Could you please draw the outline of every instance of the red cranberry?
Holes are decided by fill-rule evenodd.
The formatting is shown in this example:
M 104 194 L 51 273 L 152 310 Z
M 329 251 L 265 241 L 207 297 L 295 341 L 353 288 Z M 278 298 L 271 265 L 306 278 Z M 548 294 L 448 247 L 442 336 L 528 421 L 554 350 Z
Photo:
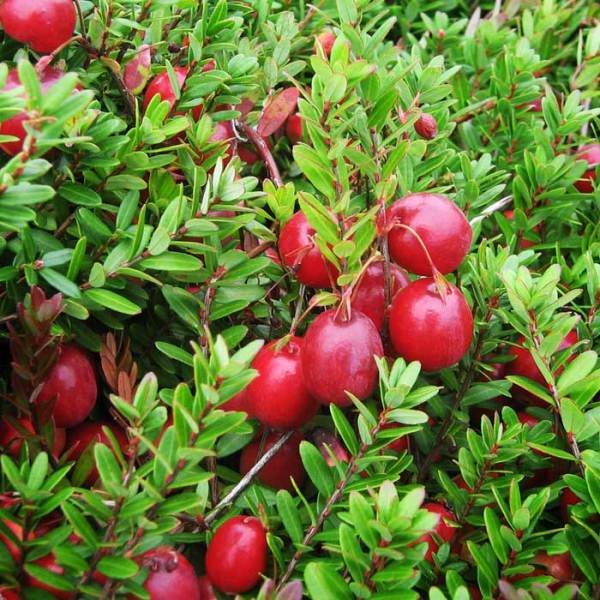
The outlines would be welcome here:
M 20 42 L 27 44 L 36 52 L 42 54 L 52 53 L 71 38 L 75 29 L 76 21 L 76 12 L 72 0 L 4 0 L 0 5 L 0 21 L 7 35 Z
M 369 266 L 360 280 L 354 292 L 352 303 L 353 309 L 360 311 L 372 320 L 377 329 L 381 332 L 384 322 L 384 316 L 387 308 L 385 305 L 385 283 L 384 266 L 382 262 L 377 262 Z M 410 283 L 408 276 L 405 271 L 393 264 L 390 264 L 391 291 L 390 297 L 393 298 L 396 292 Z
M 434 371 L 451 366 L 460 360 L 468 350 L 473 337 L 473 319 L 471 311 L 464 297 L 458 288 L 448 282 L 444 291 L 439 291 L 433 278 L 424 278 L 411 283 L 396 294 L 390 310 L 389 327 L 392 344 L 399 355 L 408 361 L 420 361 L 424 371 Z
M 592 143 L 581 147 L 578 152 L 577 156 L 578 160 L 585 160 L 588 164 L 588 168 L 584 173 L 581 179 L 574 183 L 577 190 L 583 193 L 593 193 L 593 183 L 596 178 L 596 168 L 600 163 L 600 144 L 596 143 Z
M 508 581 L 515 582 L 531 577 L 546 576 L 550 576 L 557 580 L 557 583 L 549 586 L 552 591 L 555 591 L 561 587 L 563 583 L 572 580 L 574 574 L 569 552 L 556 555 L 550 555 L 545 552 L 540 552 L 533 557 L 531 564 L 542 566 L 536 566 L 533 571 L 512 576 Z
M 325 259 L 313 238 L 315 232 L 302 212 L 296 212 L 282 229 L 279 238 L 279 252 L 284 263 L 293 270 L 298 281 L 310 287 L 317 288 L 329 288 L 336 280 L 339 274 L 336 268 Z
M 198 577 L 198 581 L 200 592 L 199 600 L 218 600 L 216 596 L 212 585 L 210 581 L 206 575 Z
M 468 252 L 471 244 L 472 229 L 464 214 L 454 203 L 443 195 L 428 193 L 412 193 L 393 203 L 386 211 L 384 217 L 379 218 L 379 227 L 392 226 L 395 221 L 405 225 L 415 231 L 428 251 L 434 265 L 443 274 L 456 270 Z M 432 275 L 432 269 L 419 240 L 408 230 L 396 225 L 389 232 L 389 250 L 394 261 L 410 272 L 422 275 Z
M 212 143 L 218 143 L 221 147 L 226 146 L 226 151 L 223 160 L 224 165 L 228 164 L 232 158 L 236 146 L 235 135 L 231 122 L 227 121 L 220 121 L 215 124 L 215 129 L 209 140 Z M 203 160 L 208 158 L 213 154 L 211 152 L 202 156 Z
M 565 523 L 569 522 L 569 508 L 573 506 L 582 502 L 582 500 L 569 488 L 565 488 L 561 490 L 560 501 L 561 514 Z
M 250 410 L 248 400 L 248 394 L 247 392 L 248 388 L 245 388 L 237 394 L 219 406 L 220 410 L 228 411 L 245 412 L 250 416 Z
M 427 113 L 422 113 L 414 124 L 414 128 L 417 134 L 421 137 L 428 140 L 432 140 L 437 136 L 438 132 L 438 128 L 436 119 L 431 115 Z
M 516 359 L 507 364 L 507 375 L 520 376 L 533 380 L 542 386 L 547 387 L 547 384 L 542 374 L 538 368 L 533 357 L 528 349 L 521 347 L 525 340 L 524 336 L 517 340 L 519 346 L 514 346 L 510 348 L 509 353 Z M 547 403 L 532 394 L 519 386 L 515 385 L 512 389 L 512 394 L 514 398 L 523 402 L 538 406 L 547 407 Z M 571 331 L 560 344 L 558 351 L 563 350 L 577 343 L 578 340 L 576 331 Z
M 250 166 L 254 165 L 261 160 L 259 155 L 252 149 L 244 145 L 239 145 L 237 151 L 238 155 L 241 160 L 246 164 Z
M 5 417 L 0 420 L 0 446 L 9 454 L 15 458 L 19 456 L 20 450 L 24 439 L 23 435 L 12 426 Z M 55 428 L 52 450 L 52 455 L 56 458 L 61 454 L 64 448 L 66 434 L 64 429 L 59 428 Z M 19 423 L 22 427 L 33 435 L 35 431 L 33 424 L 27 417 L 18 418 Z
M 517 416 L 521 424 L 525 425 L 531 428 L 535 427 L 539 423 L 539 419 L 525 412 L 517 412 Z
M 346 392 L 350 392 L 360 400 L 364 400 L 371 395 L 378 381 L 378 373 L 374 356 L 383 356 L 383 347 L 381 337 L 370 319 L 358 311 L 352 311 L 351 317 L 345 321 L 340 317 L 336 317 L 336 309 L 330 309 L 323 312 L 312 322 L 307 331 L 302 352 L 302 365 L 305 384 L 310 394 L 323 404 L 335 403 L 339 406 L 349 406 L 353 403 Z
M 43 581 L 38 579 L 31 575 L 26 575 L 26 582 L 28 586 L 37 588 L 45 591 L 51 594 L 56 598 L 60 600 L 69 600 L 73 597 L 73 593 L 58 589 L 51 586 Z M 57 563 L 53 554 L 51 553 L 34 562 L 34 564 L 58 575 L 64 575 L 64 568 Z
M 5 587 L 1 587 L 0 590 L 0 600 L 21 600 L 21 597 L 17 590 Z
M 26 111 L 22 111 L 0 123 L 0 134 L 14 136 L 19 140 L 0 144 L 0 148 L 9 155 L 13 156 L 19 153 L 23 150 L 23 144 L 27 134 L 23 124 L 35 118 L 35 115 Z M 63 72 L 51 67 L 47 67 L 40 75 L 40 82 L 42 90 L 43 95 L 57 82 L 64 76 Z M 21 84 L 18 73 L 16 69 L 12 69 L 9 73 L 3 90 L 8 91 L 22 85 Z M 0 10 L 6 5 L 0 4 Z
M 265 425 L 277 429 L 294 429 L 302 427 L 317 413 L 318 405 L 305 386 L 302 374 L 301 353 L 304 340 L 293 335 L 290 340 L 283 345 L 281 340 L 274 341 L 263 347 L 252 362 L 252 368 L 258 371 L 258 375 L 248 386 L 248 402 L 252 415 Z
M 93 365 L 85 352 L 76 345 L 65 345 L 58 349 L 59 357 L 50 372 L 36 401 L 41 404 L 56 400 L 54 406 L 53 415 L 56 426 L 69 428 L 79 424 L 86 419 L 95 406 L 97 395 L 97 383 Z
M 439 515 L 437 523 L 430 533 L 425 534 L 418 539 L 416 543 L 427 543 L 428 547 L 424 558 L 431 563 L 433 555 L 439 550 L 440 545 L 437 538 L 441 539 L 441 543 L 450 543 L 453 539 L 457 530 L 448 523 L 456 520 L 452 512 L 440 503 L 426 503 L 421 507 L 432 513 Z
M 159 95 L 161 100 L 169 103 L 170 109 L 172 112 L 177 101 L 175 94 L 170 81 L 168 72 L 164 71 L 153 78 L 147 88 L 144 96 L 143 105 L 144 112 L 155 95 Z M 182 88 L 188 75 L 189 69 L 186 67 L 175 67 L 174 70 L 179 87 Z
M 316 37 L 314 50 L 317 54 L 319 45 L 323 50 L 323 52 L 326 57 L 330 56 L 334 44 L 336 40 L 336 35 L 331 31 L 323 31 Z
M 293 144 L 298 143 L 303 140 L 303 127 L 302 118 L 299 113 L 294 113 L 287 118 L 286 125 L 286 134 L 289 140 Z
M 408 449 L 408 437 L 409 436 L 405 435 L 393 441 L 387 445 L 387 449 L 400 453 Z M 394 423 L 387 423 L 383 425 L 382 429 L 394 429 L 402 426 L 400 424 Z
M 205 561 L 207 575 L 213 585 L 222 592 L 234 594 L 249 591 L 259 582 L 261 573 L 265 572 L 267 565 L 267 552 L 266 533 L 261 523 L 257 518 L 240 515 L 231 518 L 222 524 L 216 531 L 208 545 Z
M 172 547 L 162 546 L 146 552 L 138 557 L 141 566 L 147 568 L 148 572 L 144 587 L 149 594 L 151 600 L 162 600 L 167 598 L 171 600 L 200 600 L 200 589 L 198 579 L 190 562 Z
M 68 445 L 71 460 L 78 460 L 90 445 L 94 446 L 98 443 L 106 444 L 110 449 L 112 446 L 108 436 L 103 432 L 103 427 L 108 427 L 114 435 L 120 447 L 123 451 L 127 448 L 128 442 L 125 432 L 115 424 L 108 422 L 85 422 L 68 431 Z M 86 485 L 91 485 L 98 479 L 99 475 L 97 468 L 94 463 L 85 481 Z
M 292 478 L 300 488 L 306 479 L 306 473 L 299 452 L 299 446 L 304 438 L 299 432 L 295 432 L 268 463 L 259 471 L 257 478 L 262 484 L 278 489 L 285 489 L 291 492 L 294 490 L 291 480 Z M 280 437 L 280 434 L 270 433 L 265 441 L 262 452 L 260 453 L 262 435 L 258 435 L 256 439 L 243 449 L 240 461 L 240 473 L 245 474 L 253 467 L 263 454 L 270 450 Z

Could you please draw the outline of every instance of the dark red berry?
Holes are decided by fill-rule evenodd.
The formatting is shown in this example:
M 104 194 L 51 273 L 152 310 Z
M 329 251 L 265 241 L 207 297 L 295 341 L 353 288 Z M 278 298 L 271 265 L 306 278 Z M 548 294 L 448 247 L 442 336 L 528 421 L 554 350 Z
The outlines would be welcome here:
M 310 225 L 302 212 L 296 212 L 282 229 L 279 238 L 279 252 L 284 263 L 293 270 L 298 281 L 310 287 L 317 288 L 327 288 L 332 286 L 339 274 L 336 268 L 325 259 L 314 239 L 315 231 Z
M 385 305 L 385 283 L 384 266 L 383 262 L 377 262 L 369 266 L 361 278 L 354 292 L 352 302 L 352 308 L 361 312 L 370 318 L 378 330 L 381 331 L 384 323 L 384 316 L 387 308 Z M 393 298 L 396 292 L 410 283 L 408 276 L 405 271 L 401 269 L 396 265 L 390 263 L 390 277 L 391 281 L 390 298 Z
M 216 531 L 208 545 L 205 559 L 206 573 L 214 587 L 223 592 L 232 594 L 245 592 L 251 589 L 259 582 L 261 573 L 265 572 L 267 565 L 267 552 L 266 533 L 262 524 L 257 518 L 240 515 L 231 518 L 222 524 Z
M 297 429 L 306 424 L 318 411 L 318 403 L 309 393 L 305 385 L 302 373 L 301 352 L 305 341 L 301 338 L 293 336 L 286 343 L 281 340 L 273 341 L 261 349 L 252 362 L 252 368 L 258 371 L 258 375 L 248 386 L 247 398 L 251 414 L 266 426 L 276 429 Z
M 304 438 L 299 432 L 295 432 L 266 465 L 259 471 L 257 478 L 262 484 L 278 489 L 285 489 L 293 493 L 294 487 L 291 482 L 292 478 L 298 487 L 302 486 L 306 478 L 306 473 L 299 452 L 299 446 Z M 240 461 L 240 472 L 245 475 L 267 451 L 271 449 L 282 434 L 270 433 L 265 440 L 261 453 L 262 434 L 258 435 L 256 439 L 243 449 Z
M 198 578 L 200 593 L 199 600 L 218 600 L 216 596 L 212 585 L 206 574 Z
M 168 72 L 164 71 L 153 78 L 147 88 L 144 96 L 143 105 L 144 112 L 155 95 L 159 95 L 161 100 L 169 103 L 170 109 L 172 112 L 177 101 L 173 88 L 171 84 Z M 189 72 L 188 67 L 175 67 L 174 70 L 179 87 L 182 88 Z
M 127 436 L 123 430 L 115 424 L 108 422 L 85 422 L 68 430 L 67 440 L 71 460 L 78 460 L 90 445 L 94 446 L 98 443 L 106 444 L 112 450 L 112 445 L 108 437 L 103 430 L 103 427 L 110 429 L 123 451 L 127 448 L 128 442 Z M 85 481 L 86 484 L 91 485 L 98 479 L 99 475 L 96 465 L 92 464 L 91 469 Z M 91 451 L 93 454 L 93 447 Z
M 563 488 L 561 491 L 560 499 L 560 503 L 561 513 L 564 521 L 566 524 L 569 520 L 569 512 L 570 507 L 580 503 L 583 501 L 569 488 Z
M 250 410 L 248 401 L 247 388 L 244 389 L 225 402 L 219 406 L 220 409 L 227 411 L 246 412 L 250 417 Z
M 200 600 L 200 588 L 197 576 L 192 566 L 185 556 L 171 547 L 163 546 L 149 551 L 139 556 L 137 560 L 149 572 L 143 586 L 150 595 L 150 600 Z
M 588 164 L 589 168 L 584 173 L 581 179 L 575 182 L 575 186 L 577 190 L 583 193 L 593 193 L 593 183 L 596 179 L 596 168 L 600 163 L 600 144 L 596 143 L 592 143 L 581 147 L 578 152 L 577 156 L 578 160 L 585 160 Z
M 24 126 L 25 123 L 34 119 L 35 115 L 26 111 L 22 111 L 0 123 L 0 134 L 13 136 L 19 139 L 15 141 L 0 143 L 0 148 L 9 155 L 14 156 L 23 150 L 24 141 L 27 135 Z M 51 67 L 47 67 L 39 75 L 43 95 L 56 83 L 64 76 L 63 72 Z M 8 91 L 22 85 L 21 84 L 18 73 L 16 69 L 12 69 L 8 74 L 6 82 L 3 90 Z M 36 149 L 33 145 L 32 149 Z
M 430 533 L 426 533 L 417 540 L 417 544 L 427 542 L 428 546 L 424 559 L 428 561 L 432 561 L 433 554 L 437 552 L 442 543 L 450 543 L 453 539 L 457 529 L 450 524 L 456 520 L 452 512 L 440 503 L 426 503 L 421 507 L 427 510 L 431 513 L 439 515 L 437 524 L 433 528 Z
M 411 283 L 396 294 L 390 310 L 389 325 L 390 337 L 396 352 L 408 362 L 419 361 L 424 371 L 436 371 L 450 366 L 458 362 L 468 350 L 473 336 L 473 319 L 471 311 L 464 297 L 458 288 L 446 281 L 439 290 L 433 278 L 424 278 Z
M 557 591 L 563 584 L 572 580 L 574 574 L 569 552 L 555 555 L 550 555 L 545 552 L 538 552 L 531 561 L 531 565 L 538 565 L 530 572 L 515 575 L 509 578 L 509 582 L 516 582 L 527 578 L 543 576 L 551 576 L 558 582 L 549 586 L 550 590 Z
M 236 149 L 236 139 L 233 127 L 230 121 L 220 121 L 215 124 L 215 128 L 213 133 L 209 139 L 209 143 L 218 143 L 220 147 L 225 147 L 226 149 L 223 159 L 223 164 L 226 165 L 230 162 Z M 210 152 L 202 156 L 203 160 L 209 158 L 214 152 Z
M 24 439 L 24 435 L 20 432 L 10 423 L 5 416 L 0 421 L 0 446 L 9 454 L 14 457 L 18 457 Z M 52 450 L 52 455 L 57 459 L 64 450 L 66 434 L 64 429 L 60 428 L 55 428 Z M 18 418 L 19 425 L 33 435 L 35 431 L 33 424 L 27 417 Z
M 387 449 L 391 450 L 398 453 L 402 452 L 408 449 L 408 436 L 404 435 L 388 444 Z M 400 424 L 394 423 L 387 423 L 382 426 L 382 429 L 394 429 L 402 426 Z
M 517 412 L 517 416 L 521 424 L 525 425 L 531 428 L 535 427 L 539 423 L 539 419 L 525 412 Z
M 51 53 L 70 39 L 73 35 L 76 23 L 76 11 L 72 0 L 4 0 L 0 4 L 0 21 L 7 35 L 20 42 L 28 45 L 36 52 L 43 54 Z
M 393 203 L 386 211 L 384 216 L 378 219 L 379 229 L 391 227 L 388 238 L 390 254 L 395 262 L 410 272 L 422 275 L 432 275 L 431 266 L 418 238 L 410 231 L 395 224 L 402 224 L 411 228 L 420 238 L 427 250 L 436 268 L 443 274 L 456 270 L 468 252 L 471 244 L 472 236 L 471 226 L 460 209 L 450 200 L 443 195 L 428 193 L 412 193 Z
M 0 590 L 0 600 L 21 600 L 21 597 L 17 590 L 11 588 L 3 587 Z
M 360 400 L 364 400 L 371 395 L 378 381 L 378 372 L 374 357 L 383 355 L 382 341 L 378 331 L 370 319 L 355 309 L 348 320 L 343 320 L 341 315 L 337 316 L 337 309 L 331 309 L 323 312 L 311 323 L 305 336 L 302 354 L 302 365 L 305 383 L 310 394 L 323 404 L 335 403 L 339 406 L 348 406 L 353 403 L 346 392 L 350 392 Z
M 438 132 L 438 128 L 436 119 L 431 115 L 427 113 L 422 113 L 414 124 L 414 128 L 417 134 L 421 137 L 428 140 L 432 140 L 437 136 Z
M 287 118 L 286 125 L 286 134 L 289 140 L 292 144 L 296 144 L 303 140 L 303 124 L 301 115 L 298 113 L 294 113 Z
M 321 47 L 325 56 L 328 57 L 330 56 L 333 46 L 337 38 L 335 34 L 331 31 L 323 31 L 316 37 L 315 42 L 315 46 L 314 50 L 317 54 L 319 46 Z
M 527 378 L 532 380 L 544 387 L 549 388 L 532 355 L 528 349 L 522 346 L 526 339 L 522 336 L 517 340 L 518 346 L 512 346 L 508 353 L 516 358 L 508 364 L 506 371 L 507 375 L 519 376 Z M 528 391 L 518 385 L 514 385 L 512 389 L 512 396 L 516 399 L 522 402 L 543 407 L 547 407 L 547 403 Z M 578 339 L 576 331 L 571 331 L 560 344 L 558 351 L 563 350 L 577 343 Z
M 94 368 L 86 353 L 76 345 L 71 344 L 60 347 L 57 351 L 60 355 L 51 370 L 36 401 L 39 405 L 55 400 L 53 415 L 56 427 L 73 427 L 84 421 L 94 408 L 97 397 L 97 383 Z
M 69 600 L 74 597 L 74 593 L 58 589 L 35 577 L 29 574 L 24 578 L 28 586 L 37 588 L 45 591 L 53 595 L 54 598 L 61 600 Z M 63 575 L 65 571 L 63 567 L 57 563 L 53 553 L 51 553 L 35 561 L 34 564 L 58 575 Z

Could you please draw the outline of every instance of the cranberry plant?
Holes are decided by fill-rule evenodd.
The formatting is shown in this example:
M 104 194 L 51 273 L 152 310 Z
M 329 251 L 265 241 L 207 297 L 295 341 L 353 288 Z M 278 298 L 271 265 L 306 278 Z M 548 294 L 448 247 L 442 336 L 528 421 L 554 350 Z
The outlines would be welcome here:
M 0 0 L 0 353 L 0 598 L 223 598 L 232 594 L 263 600 L 373 598 L 600 598 L 600 367 L 598 363 L 600 268 L 599 120 L 600 10 L 594 2 L 497 2 L 345 0 L 309 4 L 207 0 Z

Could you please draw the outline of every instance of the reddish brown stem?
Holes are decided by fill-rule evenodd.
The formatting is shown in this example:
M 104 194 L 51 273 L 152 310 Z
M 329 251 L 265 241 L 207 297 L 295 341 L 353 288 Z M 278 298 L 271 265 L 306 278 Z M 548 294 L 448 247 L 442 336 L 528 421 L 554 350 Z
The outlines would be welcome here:
M 248 139 L 255 146 L 266 165 L 271 178 L 277 187 L 283 187 L 283 182 L 277 165 L 273 156 L 264 139 L 251 127 L 246 123 L 242 121 L 238 121 L 238 125 L 242 128 L 244 134 Z

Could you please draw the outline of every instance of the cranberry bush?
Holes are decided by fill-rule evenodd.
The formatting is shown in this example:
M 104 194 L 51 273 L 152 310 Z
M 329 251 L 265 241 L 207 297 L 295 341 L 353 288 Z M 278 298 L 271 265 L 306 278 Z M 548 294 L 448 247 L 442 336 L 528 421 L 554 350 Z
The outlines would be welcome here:
M 600 8 L 593 2 L 326 0 L 320 3 L 208 0 L 0 0 L 0 353 L 0 599 L 89 598 L 212 599 L 234 594 L 265 600 L 332 599 L 600 598 L 600 368 L 597 353 L 600 336 L 600 143 Z

